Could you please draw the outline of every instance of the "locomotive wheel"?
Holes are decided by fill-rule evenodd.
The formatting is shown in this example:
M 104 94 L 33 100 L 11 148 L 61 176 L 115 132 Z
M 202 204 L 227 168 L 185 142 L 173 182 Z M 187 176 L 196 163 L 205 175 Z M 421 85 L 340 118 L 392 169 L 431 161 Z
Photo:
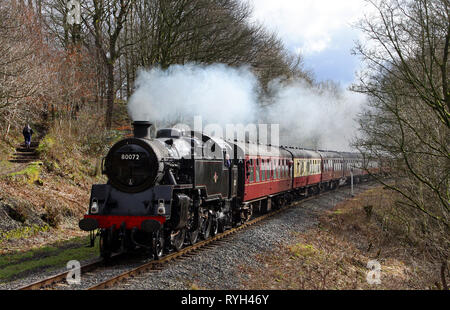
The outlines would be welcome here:
M 172 230 L 171 237 L 171 244 L 175 251 L 177 251 L 181 250 L 184 244 L 185 236 L 185 230 L 183 229 L 179 229 L 181 230 L 173 231 Z
M 192 220 L 192 221 L 189 226 L 190 227 L 187 232 L 186 234 L 187 240 L 188 243 L 192 245 L 196 243 L 197 242 L 199 238 L 200 228 L 200 220 L 201 216 L 198 211 L 197 213 Z
M 216 214 L 213 214 L 211 217 L 211 235 L 214 236 L 218 233 L 219 229 L 219 222 L 217 217 Z
M 159 260 L 164 254 L 164 235 L 162 230 L 156 232 L 153 237 L 153 252 L 154 258 L 155 260 Z
M 199 234 L 199 230 L 198 228 L 192 231 L 188 231 L 187 233 L 187 237 L 188 241 L 191 245 L 195 244 L 198 240 Z
M 211 216 L 206 216 L 208 217 L 201 217 L 201 221 L 200 219 L 201 224 L 200 226 L 202 238 L 205 240 L 209 238 L 211 234 L 211 227 L 212 225 Z

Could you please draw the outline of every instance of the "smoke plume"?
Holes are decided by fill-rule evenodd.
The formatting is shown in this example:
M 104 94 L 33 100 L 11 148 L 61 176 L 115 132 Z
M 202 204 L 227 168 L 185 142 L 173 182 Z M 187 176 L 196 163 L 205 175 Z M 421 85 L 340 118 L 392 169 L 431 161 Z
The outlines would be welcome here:
M 203 126 L 213 123 L 223 126 L 227 124 L 241 124 L 246 125 L 252 123 L 279 124 L 280 132 L 280 144 L 291 145 L 317 149 L 350 150 L 349 143 L 356 133 L 356 116 L 361 110 L 365 98 L 344 90 L 321 88 L 307 84 L 301 80 L 280 81 L 276 80 L 269 83 L 269 95 L 263 95 L 257 78 L 248 67 L 235 68 L 220 64 L 206 65 L 188 64 L 186 65 L 174 65 L 165 70 L 154 68 L 150 70 L 141 70 L 136 81 L 136 89 L 128 104 L 128 110 L 132 120 L 148 120 L 156 124 L 159 128 L 172 126 L 180 122 L 192 126 L 194 117 L 202 116 Z

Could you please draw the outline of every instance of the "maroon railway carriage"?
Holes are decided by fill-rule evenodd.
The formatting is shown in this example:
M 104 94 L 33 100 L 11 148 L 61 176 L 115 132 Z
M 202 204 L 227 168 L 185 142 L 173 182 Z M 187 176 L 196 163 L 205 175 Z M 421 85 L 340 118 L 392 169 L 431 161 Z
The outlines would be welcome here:
M 341 154 L 337 152 L 327 151 L 318 151 L 322 158 L 322 178 L 321 182 L 323 187 L 330 189 L 336 188 L 341 182 L 344 178 L 343 165 L 344 160 Z
M 321 157 L 319 153 L 315 151 L 291 147 L 286 149 L 293 155 L 293 189 L 298 193 L 300 188 L 305 191 L 305 193 L 309 190 L 318 190 L 318 187 L 321 181 Z
M 343 160 L 344 177 L 348 181 L 346 182 L 350 182 L 351 177 L 353 174 L 354 182 L 357 183 L 368 173 L 363 169 L 364 164 L 363 162 L 363 158 L 360 154 L 347 152 L 342 152 Z
M 292 157 L 290 153 L 283 149 L 278 147 L 251 143 L 245 143 L 245 186 L 243 202 L 247 203 L 257 201 L 267 197 L 272 198 L 272 196 L 277 195 L 290 190 L 292 181 L 291 173 L 292 161 Z

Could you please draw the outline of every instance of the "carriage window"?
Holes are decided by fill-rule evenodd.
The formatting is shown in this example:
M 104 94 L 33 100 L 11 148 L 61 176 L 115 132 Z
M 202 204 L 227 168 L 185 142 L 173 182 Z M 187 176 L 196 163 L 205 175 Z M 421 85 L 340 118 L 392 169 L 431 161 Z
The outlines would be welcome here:
M 267 181 L 269 178 L 268 163 L 269 163 L 267 158 L 265 161 L 264 159 L 264 165 L 263 163 L 264 171 L 264 179 Z
M 253 159 L 250 159 L 249 162 L 248 168 L 249 178 L 249 182 L 252 183 L 254 182 L 254 172 Z
M 261 181 L 264 181 L 265 179 L 265 161 L 263 158 L 261 161 Z
M 275 159 L 273 160 L 272 161 L 272 169 L 273 177 L 276 181 L 277 177 L 277 160 Z
M 273 165 L 274 173 L 274 179 L 278 179 L 278 175 L 277 164 L 278 160 L 277 162 L 276 158 L 273 162 L 274 166 Z
M 260 163 L 259 159 L 256 159 L 256 182 L 259 182 L 260 180 Z
M 280 171 L 280 169 L 279 160 L 275 162 L 278 164 L 276 165 L 277 177 L 279 179 L 281 178 Z
M 275 178 L 274 174 L 273 165 L 274 167 L 273 162 L 274 162 L 272 158 L 269 163 L 270 165 L 270 175 L 271 179 L 274 179 Z

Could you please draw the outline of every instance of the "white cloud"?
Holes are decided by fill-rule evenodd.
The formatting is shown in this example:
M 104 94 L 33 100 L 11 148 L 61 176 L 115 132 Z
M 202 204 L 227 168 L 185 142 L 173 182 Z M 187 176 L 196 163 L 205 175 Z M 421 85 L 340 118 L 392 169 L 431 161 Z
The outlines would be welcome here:
M 261 23 L 271 30 L 276 31 L 286 44 L 295 51 L 300 51 L 306 55 L 320 52 L 328 48 L 332 47 L 334 35 L 342 37 L 342 33 L 350 33 L 353 31 L 350 25 L 361 17 L 367 9 L 367 3 L 362 0 L 347 0 L 343 1 L 331 0 L 246 0 L 253 6 L 253 20 Z

